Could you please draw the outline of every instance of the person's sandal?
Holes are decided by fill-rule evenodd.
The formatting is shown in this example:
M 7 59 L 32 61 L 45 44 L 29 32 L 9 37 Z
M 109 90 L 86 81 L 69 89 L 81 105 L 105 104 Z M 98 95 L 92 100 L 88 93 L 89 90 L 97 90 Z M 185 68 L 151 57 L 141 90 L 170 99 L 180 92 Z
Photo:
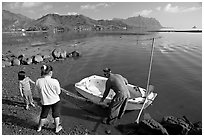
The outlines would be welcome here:
M 57 130 L 57 127 L 55 133 L 59 133 L 62 129 L 62 127 L 63 126 L 59 125 Z
M 37 129 L 37 132 L 40 132 L 42 129 L 42 127 L 41 127 Z
M 105 118 L 101 121 L 101 123 L 106 124 L 107 124 L 107 120 L 109 119 Z
M 29 110 L 29 106 L 26 106 L 25 109 L 28 110 Z
M 35 107 L 35 104 L 32 103 L 32 105 L 31 103 L 32 107 L 36 108 Z

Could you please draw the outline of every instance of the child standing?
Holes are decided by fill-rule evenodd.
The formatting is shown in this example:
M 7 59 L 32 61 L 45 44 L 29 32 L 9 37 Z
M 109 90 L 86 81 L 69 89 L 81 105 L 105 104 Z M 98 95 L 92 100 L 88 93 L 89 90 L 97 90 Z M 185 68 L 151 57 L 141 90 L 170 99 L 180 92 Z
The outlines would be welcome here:
M 31 104 L 34 108 L 35 106 L 33 102 L 33 99 L 31 91 L 30 85 L 29 81 L 30 82 L 34 84 L 36 83 L 33 81 L 28 77 L 26 75 L 24 71 L 20 71 L 18 74 L 19 86 L 20 93 L 23 98 L 26 105 L 25 109 L 28 110 L 29 108 L 29 104 Z

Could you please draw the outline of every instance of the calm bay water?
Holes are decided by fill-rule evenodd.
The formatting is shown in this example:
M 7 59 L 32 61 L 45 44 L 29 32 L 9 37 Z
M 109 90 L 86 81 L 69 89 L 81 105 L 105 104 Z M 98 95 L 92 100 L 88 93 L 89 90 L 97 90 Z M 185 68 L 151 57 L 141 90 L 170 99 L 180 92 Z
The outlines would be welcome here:
M 113 73 L 119 73 L 128 79 L 129 83 L 146 88 L 147 79 L 150 59 L 151 46 L 152 42 L 149 38 L 156 37 L 154 45 L 154 52 L 150 83 L 155 86 L 155 91 L 158 95 L 153 103 L 153 105 L 144 110 L 149 113 L 154 119 L 159 120 L 164 116 L 172 115 L 177 117 L 181 117 L 184 115 L 191 121 L 202 121 L 202 33 L 158 33 L 153 35 L 96 35 L 92 37 L 82 36 L 82 38 L 78 39 L 79 43 L 74 48 L 82 53 L 82 57 L 74 61 L 67 73 L 70 73 L 68 78 L 66 78 L 61 82 L 64 86 L 78 82 L 83 78 L 94 74 L 99 75 L 103 75 L 102 70 L 105 67 L 110 67 Z M 48 41 L 55 42 L 61 42 L 65 46 L 70 42 L 69 35 L 63 34 L 55 36 L 52 36 Z M 125 117 L 133 117 L 136 119 L 138 112 L 128 112 Z
M 148 108 L 147 112 L 150 113 L 153 118 L 160 120 L 161 117 L 169 115 L 180 117 L 184 115 L 192 121 L 202 121 L 202 34 L 186 33 L 159 33 L 154 35 L 148 35 L 140 36 L 130 35 L 116 36 L 118 35 L 99 36 L 83 39 L 83 43 L 75 48 L 83 53 L 83 57 L 75 61 L 72 67 L 69 82 L 74 83 L 79 81 L 83 78 L 94 74 L 103 75 L 101 70 L 105 67 L 110 67 L 114 73 L 120 73 L 130 81 L 128 82 L 139 86 L 146 87 L 149 65 L 152 40 L 144 40 L 154 37 L 162 37 L 157 39 L 156 39 L 154 44 L 155 48 L 154 52 L 150 84 L 155 85 L 155 91 L 158 95 L 153 104 L 153 105 Z M 135 117 L 135 113 L 133 113 L 128 115 Z

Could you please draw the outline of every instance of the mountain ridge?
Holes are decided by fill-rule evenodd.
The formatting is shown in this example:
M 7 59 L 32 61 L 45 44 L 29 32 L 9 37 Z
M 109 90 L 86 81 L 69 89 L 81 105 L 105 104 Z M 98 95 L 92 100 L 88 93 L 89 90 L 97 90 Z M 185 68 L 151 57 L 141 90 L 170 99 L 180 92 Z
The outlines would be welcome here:
M 85 30 L 95 31 L 106 30 L 132 30 L 136 28 L 157 29 L 163 28 L 162 27 L 162 26 L 159 21 L 158 21 L 154 18 L 148 18 L 140 16 L 136 17 L 130 17 L 126 19 L 121 19 L 103 20 L 104 19 L 99 20 L 95 20 L 81 14 L 73 15 L 69 15 L 49 14 L 45 15 L 40 18 L 34 20 L 20 14 L 16 14 L 9 11 L 3 10 L 2 13 L 2 30 L 10 30 L 14 29 L 16 30 L 24 28 L 23 29 L 36 31 L 37 30 L 51 30 L 55 29 L 63 31 L 78 30 L 78 31 Z

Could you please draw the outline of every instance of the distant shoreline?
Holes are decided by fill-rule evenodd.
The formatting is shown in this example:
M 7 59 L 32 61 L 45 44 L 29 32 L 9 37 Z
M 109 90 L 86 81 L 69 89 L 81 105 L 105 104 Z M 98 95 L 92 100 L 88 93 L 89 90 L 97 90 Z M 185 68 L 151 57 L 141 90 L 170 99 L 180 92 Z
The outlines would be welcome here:
M 187 30 L 177 29 L 166 29 L 161 30 L 154 30 L 138 31 L 140 32 L 136 31 L 81 31 L 78 33 L 85 33 L 83 32 L 93 33 L 106 34 L 110 34 L 125 35 L 146 35 L 150 33 L 157 32 L 183 32 L 198 33 L 202 33 L 202 30 L 199 29 L 198 31 L 198 29 L 194 30 L 189 30 L 185 29 Z M 17 33 L 45 33 L 50 31 L 11 31 L 9 32 L 2 32 L 2 34 Z M 75 32 L 72 31 L 70 32 L 67 33 L 77 33 L 79 32 Z M 59 33 L 61 33 L 60 31 Z
M 6 32 L 1 32 L 4 33 L 34 33 L 45 32 L 49 32 L 47 31 L 8 31 Z
M 169 29 L 165 30 L 158 30 L 148 31 L 151 32 L 185 32 L 198 33 L 202 33 L 202 30 L 184 30 L 174 29 L 170 30 L 172 29 L 168 30 Z
M 82 33 L 91 33 L 96 34 L 94 33 L 100 34 L 115 35 L 147 35 L 151 33 L 152 33 L 154 32 L 146 31 L 79 31 L 81 32 L 73 31 L 68 31 L 62 32 L 58 31 L 60 32 L 55 32 L 56 34 L 59 33 L 75 33 L 73 34 Z M 12 31 L 10 32 L 2 32 L 2 34 L 13 34 L 17 33 L 15 34 L 28 33 L 48 33 L 51 31 Z

